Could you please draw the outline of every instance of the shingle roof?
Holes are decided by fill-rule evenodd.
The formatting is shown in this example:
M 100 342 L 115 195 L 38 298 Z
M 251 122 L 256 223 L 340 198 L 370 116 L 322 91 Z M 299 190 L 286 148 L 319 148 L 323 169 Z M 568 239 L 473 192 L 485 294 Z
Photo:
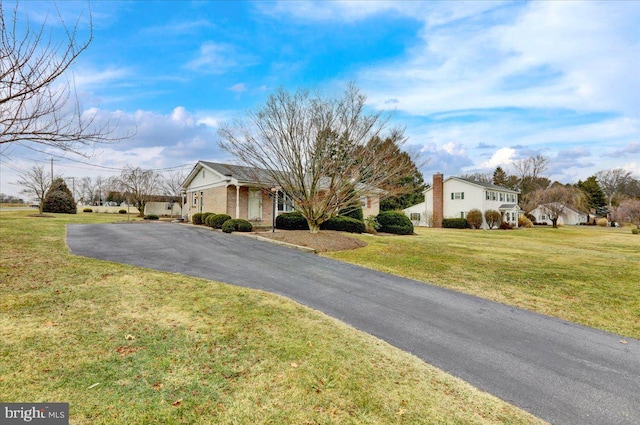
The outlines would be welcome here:
M 228 164 L 217 163 L 205 161 L 199 161 L 203 164 L 217 172 L 223 175 L 233 177 L 239 181 L 264 184 L 270 184 L 272 179 L 266 170 L 258 168 Z
M 506 190 L 516 192 L 518 192 L 518 190 L 511 189 L 504 187 L 495 185 L 491 183 L 476 181 L 474 180 L 466 179 L 459 177 L 455 177 L 455 178 L 474 184 L 487 188 L 491 189 L 500 190 Z

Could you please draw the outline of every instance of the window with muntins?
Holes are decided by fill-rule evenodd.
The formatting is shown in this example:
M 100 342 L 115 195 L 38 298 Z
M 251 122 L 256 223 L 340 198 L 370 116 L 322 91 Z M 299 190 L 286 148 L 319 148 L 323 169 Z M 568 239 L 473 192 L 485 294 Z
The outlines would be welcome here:
M 452 192 L 451 195 L 451 199 L 454 200 L 464 200 L 464 192 Z
M 415 221 L 419 221 L 420 219 L 421 214 L 419 213 L 411 213 L 410 216 L 410 220 Z

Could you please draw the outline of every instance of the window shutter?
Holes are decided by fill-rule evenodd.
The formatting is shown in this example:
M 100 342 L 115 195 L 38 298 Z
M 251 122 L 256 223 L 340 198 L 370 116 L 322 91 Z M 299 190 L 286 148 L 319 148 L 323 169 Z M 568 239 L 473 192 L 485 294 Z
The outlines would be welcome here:
M 461 199 L 464 200 L 464 192 L 461 192 Z
M 454 194 L 452 191 L 451 196 L 452 201 L 454 198 Z

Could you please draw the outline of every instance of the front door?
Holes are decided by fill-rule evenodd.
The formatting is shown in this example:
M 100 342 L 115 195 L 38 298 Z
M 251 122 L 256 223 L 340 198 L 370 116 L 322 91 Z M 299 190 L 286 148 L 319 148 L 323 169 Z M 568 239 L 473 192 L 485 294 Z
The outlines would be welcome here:
M 249 189 L 248 210 L 248 220 L 257 220 L 262 221 L 262 198 L 260 189 Z

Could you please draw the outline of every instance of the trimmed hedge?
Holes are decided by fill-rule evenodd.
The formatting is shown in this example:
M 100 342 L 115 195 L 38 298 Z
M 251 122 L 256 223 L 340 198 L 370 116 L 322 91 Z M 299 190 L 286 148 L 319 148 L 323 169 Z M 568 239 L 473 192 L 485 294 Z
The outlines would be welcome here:
M 353 233 L 363 233 L 365 230 L 365 225 L 363 221 L 347 216 L 337 216 L 321 224 L 320 228 L 323 230 L 331 230 L 348 232 Z
M 202 217 L 202 213 L 194 213 L 192 216 L 191 220 L 193 225 L 199 225 L 203 224 Z
M 411 221 L 404 213 L 397 211 L 384 211 L 377 215 L 376 219 L 380 226 L 379 231 L 382 232 L 403 235 L 409 235 L 414 233 L 414 228 Z
M 127 210 L 125 209 L 121 209 L 117 212 L 120 214 L 126 214 L 127 212 Z
M 215 214 L 211 212 L 205 212 L 203 213 L 202 214 L 202 224 L 206 224 L 206 218 L 210 216 Z
M 306 218 L 303 217 L 301 213 L 297 212 L 291 212 L 289 213 L 282 213 L 276 217 L 276 228 L 286 230 L 309 230 L 308 224 Z
M 232 219 L 232 217 L 226 214 L 216 214 L 212 216 L 210 216 L 208 225 L 213 228 L 216 229 L 221 229 L 224 223 L 228 220 Z
M 92 208 L 83 208 L 82 212 L 83 211 L 85 213 L 91 213 L 93 212 Z
M 207 226 L 212 227 L 211 224 L 211 220 L 218 214 L 208 214 L 203 220 L 203 224 Z
M 462 218 L 445 218 L 442 222 L 442 226 L 443 228 L 447 228 L 464 229 L 469 227 L 466 219 Z
M 143 219 L 148 220 L 158 220 L 159 218 L 159 216 L 155 214 L 149 214 L 143 217 L 145 218 Z
M 223 223 L 221 227 L 223 232 L 227 233 L 231 233 L 235 231 L 244 232 L 250 232 L 254 229 L 252 225 L 249 221 L 242 219 L 228 219 Z M 224 215 L 220 214 L 218 215 Z

